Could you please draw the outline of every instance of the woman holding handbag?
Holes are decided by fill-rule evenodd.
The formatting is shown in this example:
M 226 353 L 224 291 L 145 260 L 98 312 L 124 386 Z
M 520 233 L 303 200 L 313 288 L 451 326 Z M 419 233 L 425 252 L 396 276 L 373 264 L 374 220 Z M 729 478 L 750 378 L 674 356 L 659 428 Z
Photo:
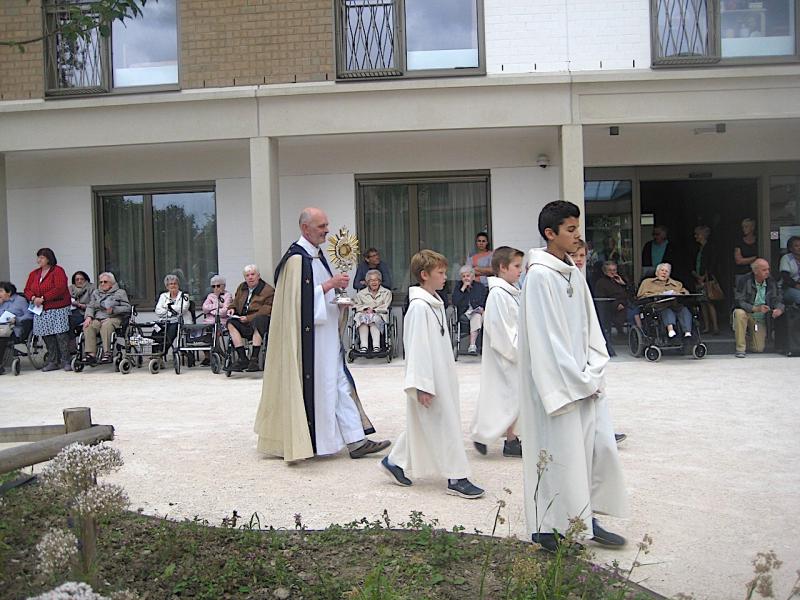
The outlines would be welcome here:
M 41 248 L 37 253 L 37 268 L 30 273 L 23 293 L 31 304 L 30 310 L 34 313 L 33 326 L 33 333 L 42 337 L 46 346 L 48 359 L 41 371 L 55 371 L 61 366 L 66 371 L 71 371 L 69 347 L 69 318 L 72 300 L 68 286 L 68 279 L 62 267 L 58 266 L 54 252 L 49 248 Z
M 701 225 L 694 228 L 694 238 L 698 245 L 692 272 L 696 286 L 696 292 L 704 294 L 704 299 L 701 305 L 704 327 L 703 333 L 707 333 L 711 330 L 712 335 L 719 335 L 719 329 L 717 313 L 714 302 L 724 299 L 724 295 L 718 282 L 712 273 L 711 267 L 714 263 L 713 247 L 709 242 L 711 231 L 708 226 Z

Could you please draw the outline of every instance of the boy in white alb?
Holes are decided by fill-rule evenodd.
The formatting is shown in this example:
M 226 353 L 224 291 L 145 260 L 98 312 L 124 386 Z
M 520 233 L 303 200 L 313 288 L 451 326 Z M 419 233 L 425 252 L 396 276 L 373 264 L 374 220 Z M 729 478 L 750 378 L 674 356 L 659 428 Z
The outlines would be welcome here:
M 524 489 L 527 524 L 533 541 L 554 552 L 568 528 L 570 518 L 581 518 L 593 540 L 607 545 L 620 546 L 626 544 L 623 537 L 603 529 L 594 517 L 595 513 L 622 517 L 627 515 L 628 507 L 624 483 L 605 394 L 604 370 L 609 358 L 586 280 L 567 254 L 576 251 L 580 237 L 578 206 L 559 200 L 545 206 L 539 215 L 538 228 L 548 247 L 529 251 L 528 270 L 522 295 L 519 332 L 520 392 L 519 434 L 524 441 L 523 454 Z M 541 450 L 552 460 L 544 461 L 539 456 Z
M 487 445 L 494 443 L 505 433 L 506 438 L 503 449 L 503 455 L 509 457 L 522 457 L 521 443 L 513 430 L 519 414 L 518 349 L 518 327 L 521 290 L 516 285 L 521 273 L 523 252 L 506 246 L 494 249 L 492 260 L 492 269 L 495 275 L 488 278 L 489 291 L 484 314 L 483 333 L 484 337 L 479 396 L 471 429 L 471 435 L 475 448 L 482 454 L 487 454 Z
M 482 497 L 484 491 L 468 481 L 469 469 L 461 431 L 458 384 L 444 304 L 437 292 L 444 286 L 447 278 L 447 259 L 440 254 L 430 250 L 422 250 L 411 258 L 411 275 L 421 285 L 409 287 L 409 307 L 405 315 L 403 339 L 406 357 L 405 381 L 407 428 L 398 438 L 390 455 L 380 462 L 384 470 L 397 485 L 409 486 L 413 483 L 406 475 L 406 470 L 416 477 L 438 476 L 448 480 L 447 493 L 470 499 Z

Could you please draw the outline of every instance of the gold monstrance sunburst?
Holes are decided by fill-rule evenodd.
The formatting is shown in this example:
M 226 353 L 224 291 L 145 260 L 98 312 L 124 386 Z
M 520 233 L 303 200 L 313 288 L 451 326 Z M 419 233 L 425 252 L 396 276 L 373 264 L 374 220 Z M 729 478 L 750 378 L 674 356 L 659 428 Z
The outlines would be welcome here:
M 343 273 L 352 269 L 357 262 L 359 254 L 359 241 L 357 237 L 349 232 L 348 227 L 341 227 L 337 234 L 333 234 L 329 236 L 328 241 L 329 245 L 327 251 L 331 262 L 337 270 Z M 332 302 L 335 304 L 346 305 L 352 304 L 353 302 L 344 289 L 336 288 L 336 296 Z

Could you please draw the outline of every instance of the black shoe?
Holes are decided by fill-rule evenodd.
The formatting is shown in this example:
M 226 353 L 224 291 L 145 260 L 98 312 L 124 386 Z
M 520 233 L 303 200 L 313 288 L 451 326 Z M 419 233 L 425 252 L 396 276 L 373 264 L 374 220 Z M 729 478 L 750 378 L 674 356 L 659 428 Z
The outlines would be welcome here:
M 522 457 L 522 450 L 521 443 L 518 437 L 513 440 L 507 440 L 504 442 L 503 453 L 503 457 Z
M 614 434 L 615 442 L 618 444 L 626 440 L 627 436 L 626 434 L 622 433 L 616 433 Z
M 486 445 L 479 442 L 472 441 L 475 448 L 480 454 L 485 455 L 487 454 L 487 447 Z
M 626 545 L 626 539 L 620 535 L 607 531 L 600 526 L 596 518 L 592 518 L 593 536 L 592 540 L 603 545 L 620 547 Z
M 556 553 L 558 549 L 559 544 L 566 544 L 565 538 L 561 534 L 547 533 L 534 533 L 531 537 L 533 543 L 540 545 L 545 551 L 552 553 Z M 573 541 L 567 548 L 568 551 L 574 553 L 579 553 L 585 548 L 582 544 Z
M 412 481 L 405 476 L 403 469 L 395 465 L 391 465 L 388 461 L 388 457 L 384 457 L 380 463 L 384 470 L 392 479 L 395 484 L 405 487 L 412 486 Z
M 462 478 L 453 483 L 448 483 L 447 494 L 454 495 L 467 499 L 476 499 L 482 497 L 484 494 L 484 490 L 474 485 L 466 478 Z
M 250 359 L 247 363 L 245 367 L 245 372 L 256 372 L 260 371 L 258 356 Z
M 85 354 L 85 355 L 82 362 L 87 365 L 90 366 L 94 365 L 97 361 L 96 357 L 92 354 Z
M 231 371 L 237 372 L 241 372 L 248 368 L 249 364 L 250 364 L 248 359 L 239 359 L 232 363 Z
M 370 454 L 379 452 L 390 446 L 391 442 L 389 440 L 385 440 L 378 442 L 373 441 L 369 439 L 366 439 L 364 444 L 349 452 L 351 459 L 357 459 Z

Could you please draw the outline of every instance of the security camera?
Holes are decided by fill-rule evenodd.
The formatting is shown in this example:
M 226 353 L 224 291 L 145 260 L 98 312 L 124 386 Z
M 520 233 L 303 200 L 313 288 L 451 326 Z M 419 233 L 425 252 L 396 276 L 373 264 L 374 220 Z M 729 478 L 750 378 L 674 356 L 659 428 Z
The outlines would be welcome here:
M 549 157 L 545 154 L 541 154 L 536 158 L 536 163 L 540 168 L 545 169 L 550 165 L 550 161 Z

